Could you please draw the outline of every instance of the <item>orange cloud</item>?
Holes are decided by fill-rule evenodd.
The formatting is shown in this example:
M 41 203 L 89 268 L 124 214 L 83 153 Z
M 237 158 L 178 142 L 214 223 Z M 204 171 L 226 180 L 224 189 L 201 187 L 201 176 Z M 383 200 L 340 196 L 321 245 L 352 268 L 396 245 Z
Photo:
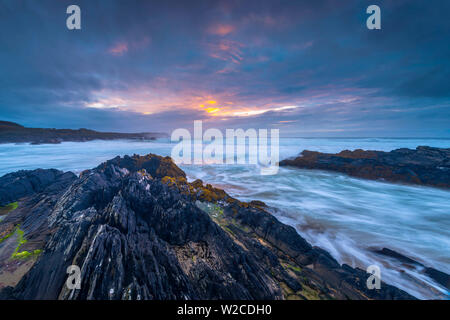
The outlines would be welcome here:
M 175 92 L 165 89 L 166 83 L 165 79 L 158 79 L 158 81 L 154 81 L 151 88 L 141 87 L 130 88 L 124 91 L 112 90 L 102 90 L 95 92 L 96 99 L 84 105 L 87 107 L 94 108 L 112 108 L 122 110 L 139 112 L 143 114 L 153 114 L 177 108 L 185 110 L 191 109 L 196 114 L 200 113 L 204 115 L 204 119 L 223 119 L 253 117 L 258 116 L 267 112 L 289 112 L 295 109 L 303 107 L 296 105 L 283 105 L 268 103 L 264 105 L 258 105 L 256 101 L 252 103 L 241 101 L 234 96 L 232 92 L 224 93 L 213 96 L 205 92 L 192 93 L 191 91 L 181 92 Z M 279 124 L 286 124 L 290 121 L 280 121 Z
M 128 44 L 123 42 L 122 43 L 118 43 L 108 50 L 109 53 L 116 56 L 121 56 L 125 54 L 128 50 Z
M 221 109 L 217 108 L 206 108 L 206 110 L 205 108 L 206 112 L 211 113 L 215 113 L 219 111 Z
M 208 100 L 201 104 L 200 103 L 199 107 L 205 110 L 208 114 L 212 114 L 216 113 L 221 110 L 220 108 L 216 107 L 209 107 L 206 105 L 216 105 L 217 103 L 217 101 L 213 100 Z
M 233 32 L 235 29 L 235 27 L 231 25 L 228 25 L 220 24 L 218 25 L 212 26 L 209 30 L 208 29 L 209 33 L 216 35 L 224 36 L 228 34 Z

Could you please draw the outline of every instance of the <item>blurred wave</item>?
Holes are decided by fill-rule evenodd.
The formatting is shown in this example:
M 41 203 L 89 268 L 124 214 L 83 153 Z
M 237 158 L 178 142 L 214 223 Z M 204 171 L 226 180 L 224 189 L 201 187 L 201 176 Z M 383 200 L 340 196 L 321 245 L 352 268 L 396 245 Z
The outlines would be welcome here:
M 273 213 L 282 221 L 296 228 L 300 234 L 313 244 L 327 250 L 340 262 L 364 269 L 373 264 L 380 265 L 382 280 L 399 287 L 419 298 L 426 299 L 448 299 L 449 294 L 447 290 L 423 274 L 420 268 L 403 264 L 393 259 L 374 253 L 374 249 L 390 248 L 428 266 L 450 274 L 450 192 L 428 187 L 400 185 L 352 178 L 342 174 L 321 171 L 281 168 L 276 176 L 262 176 L 257 165 L 181 165 L 190 179 L 200 178 L 214 185 L 224 188 L 227 192 L 243 201 L 260 200 L 275 208 Z M 22 169 L 55 168 L 77 172 L 96 166 L 102 162 L 118 155 L 152 153 L 169 156 L 173 145 L 167 140 L 158 140 L 151 142 L 127 141 L 114 141 L 68 142 L 57 145 L 46 145 L 8 144 L 0 145 L 0 175 Z M 291 157 L 306 149 L 327 152 L 337 152 L 347 149 L 353 150 L 357 148 L 388 151 L 402 147 L 414 148 L 420 145 L 450 148 L 450 139 L 396 139 L 376 138 L 361 139 L 291 138 L 280 140 L 280 159 Z

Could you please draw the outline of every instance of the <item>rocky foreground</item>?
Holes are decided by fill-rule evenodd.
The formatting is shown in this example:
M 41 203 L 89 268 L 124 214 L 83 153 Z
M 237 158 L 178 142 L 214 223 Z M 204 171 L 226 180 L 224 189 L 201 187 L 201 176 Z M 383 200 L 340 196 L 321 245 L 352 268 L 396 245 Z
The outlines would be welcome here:
M 57 129 L 35 128 L 28 128 L 12 122 L 0 121 L 0 143 L 20 143 L 43 144 L 56 144 L 67 141 L 78 142 L 82 142 L 94 140 L 116 140 L 120 139 L 141 140 L 153 140 L 157 138 L 165 136 L 165 134 L 157 133 L 124 133 L 102 132 L 86 129 L 70 130 L 72 129 Z
M 184 172 L 175 165 L 169 157 L 163 158 L 155 155 L 115 158 L 77 176 L 71 173 L 54 170 L 19 171 L 0 177 L 0 204 L 3 208 L 3 219 L 0 224 L 0 298 L 5 299 L 415 299 L 410 294 L 382 282 L 381 289 L 369 290 L 366 285 L 368 274 L 362 270 L 339 264 L 325 251 L 310 245 L 291 227 L 283 224 L 270 214 L 264 203 L 257 201 L 245 203 L 232 198 L 225 192 L 199 180 L 188 183 Z M 77 265 L 81 270 L 81 289 L 69 290 L 66 285 L 67 267 Z
M 450 149 L 436 148 L 423 146 L 419 146 L 415 150 L 404 148 L 394 150 L 390 152 L 376 151 L 366 151 L 359 149 L 353 151 L 345 150 L 336 154 L 323 153 L 305 150 L 299 156 L 294 159 L 287 159 L 280 162 L 280 166 L 293 166 L 298 168 L 327 170 L 341 172 L 356 177 L 368 179 L 388 181 L 431 186 L 443 188 L 450 188 Z

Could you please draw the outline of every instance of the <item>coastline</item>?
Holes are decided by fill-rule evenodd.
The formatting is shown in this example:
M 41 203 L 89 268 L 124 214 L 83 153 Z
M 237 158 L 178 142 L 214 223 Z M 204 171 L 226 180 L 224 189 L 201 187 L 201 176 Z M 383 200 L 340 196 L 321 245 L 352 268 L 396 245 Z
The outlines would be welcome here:
M 29 143 L 33 145 L 46 144 L 59 144 L 63 142 L 82 142 L 98 140 L 117 140 L 121 139 L 136 140 L 147 140 L 151 141 L 163 137 L 167 137 L 168 135 L 164 133 L 149 132 L 137 133 L 102 132 L 83 128 L 74 130 L 70 129 L 38 128 L 30 128 L 22 126 L 16 123 L 4 121 L 0 121 L 0 144 L 13 143 Z
M 60 147 L 65 145 L 65 144 L 53 147 L 51 145 L 45 146 L 41 146 L 40 145 L 39 150 L 46 150 L 47 148 L 51 148 L 50 150 L 64 150 L 68 148 L 70 147 L 71 149 L 73 146 L 73 144 L 68 143 L 65 148 L 65 149 L 61 149 Z M 248 187 L 246 187 L 246 190 L 235 190 L 233 196 L 239 198 L 240 198 L 239 194 L 245 198 L 249 198 L 248 202 L 249 200 L 250 202 L 251 196 L 249 197 L 248 191 Z M 206 171 L 203 173 L 208 174 L 206 173 L 211 172 L 211 168 L 207 166 L 202 169 L 197 167 L 195 172 L 194 170 L 194 174 L 196 171 L 198 173 L 203 171 L 204 170 Z M 104 143 L 100 144 L 100 142 L 92 144 L 92 142 L 86 142 L 86 146 L 95 145 L 104 145 Z M 214 185 L 216 182 L 214 178 L 213 180 L 215 181 L 212 181 L 206 176 L 202 179 L 209 182 L 210 180 Z M 23 150 L 29 150 L 28 147 L 24 146 L 17 146 L 13 148 L 15 149 L 16 147 L 19 148 L 26 148 Z M 55 163 L 57 163 L 60 165 L 63 163 L 59 160 L 56 162 L 57 159 L 59 159 L 61 158 L 55 158 Z M 136 148 L 139 144 L 132 144 L 131 146 L 132 148 Z M 111 147 L 115 146 L 115 143 L 108 143 L 105 145 L 111 145 Z M 77 167 L 81 167 L 82 169 L 83 165 L 82 164 L 78 162 Z M 262 199 L 258 196 L 254 196 L 253 199 Z M 144 144 L 143 143 L 143 147 L 145 148 L 149 147 Z M 51 152 L 53 153 L 51 153 L 53 156 L 53 158 L 55 154 L 54 151 Z M 158 144 L 154 146 L 152 144 L 152 148 L 158 146 Z M 85 150 L 84 146 L 81 150 L 80 148 L 79 151 L 84 150 Z M 33 159 L 33 163 L 39 163 L 34 160 Z M 191 172 L 193 168 L 189 168 L 189 171 Z M 295 228 L 295 224 L 293 224 L 289 223 L 289 224 L 294 226 Z M 316 171 L 311 171 L 311 175 L 312 174 Z M 135 151 L 139 152 L 139 148 Z M 303 175 L 301 174 L 298 176 L 300 177 Z M 407 254 L 409 253 L 407 252 L 402 252 Z M 83 144 L 78 145 L 81 147 Z M 299 229 L 300 234 L 302 234 L 302 233 Z M 131 144 L 129 143 L 125 144 L 127 145 Z M 75 150 L 74 150 L 74 152 L 79 152 Z M 232 174 L 232 172 L 229 172 L 229 174 Z M 333 257 L 335 256 L 333 252 Z M 252 184 L 248 185 L 251 186 L 252 186 Z M 19 165 L 18 163 L 15 165 Z M 279 218 L 278 214 L 277 217 L 278 218 Z M 309 241 L 310 241 L 309 237 L 308 240 Z M 380 249 L 383 247 L 379 247 Z M 285 221 L 282 222 L 286 223 Z M 431 268 L 433 265 L 432 263 Z M 83 156 L 86 157 L 86 155 Z M 236 171 L 239 172 L 239 171 L 240 170 Z M 193 175 L 196 176 L 196 174 Z M 385 185 L 384 182 L 383 185 Z M 393 283 L 392 280 L 391 283 Z M 62 152 L 64 151 L 59 151 Z M 76 159 L 75 157 L 74 160 Z
M 97 232 L 107 232 L 101 241 L 106 241 L 117 232 L 128 234 L 132 230 L 131 219 L 147 206 L 170 206 L 176 211 L 175 220 L 168 220 L 155 211 L 149 216 L 159 238 L 171 245 L 164 250 L 174 251 L 183 272 L 177 271 L 178 277 L 187 277 L 186 281 L 198 281 L 196 268 L 205 268 L 204 263 L 225 263 L 221 269 L 210 269 L 219 276 L 223 272 L 231 272 L 232 277 L 228 281 L 231 287 L 238 278 L 241 288 L 233 291 L 224 290 L 219 296 L 213 296 L 199 288 L 177 290 L 174 299 L 180 294 L 207 299 L 253 298 L 260 299 L 345 299 L 414 299 L 403 291 L 384 283 L 381 289 L 369 290 L 366 286 L 366 273 L 360 269 L 354 269 L 347 265 L 340 266 L 325 250 L 311 247 L 293 228 L 281 223 L 264 209 L 265 203 L 259 202 L 242 203 L 225 192 L 197 180 L 188 184 L 183 172 L 171 162 L 170 158 L 147 155 L 112 159 L 92 170 L 85 171 L 78 178 L 72 174 L 57 171 L 19 172 L 2 178 L 12 192 L 2 198 L 2 204 L 20 196 L 19 207 L 0 224 L 4 233 L 13 232 L 19 221 L 24 221 L 24 234 L 31 238 L 37 237 L 34 243 L 21 249 L 43 250 L 37 259 L 36 263 L 14 288 L 4 288 L 1 295 L 7 298 L 53 298 L 57 296 L 69 298 L 68 292 L 56 290 L 61 286 L 59 278 L 42 277 L 49 265 L 48 261 L 53 261 L 51 268 L 61 269 L 83 250 L 99 246 L 87 230 L 100 228 Z M 95 194 L 100 184 L 106 194 L 114 189 L 105 188 L 105 183 L 113 188 L 118 183 L 125 185 L 117 195 L 111 194 L 105 199 L 93 203 L 91 194 Z M 30 180 L 30 174 L 48 183 L 18 194 L 14 185 Z M 118 248 L 112 247 L 106 251 L 98 252 L 95 258 L 81 254 L 79 263 L 97 265 L 112 255 L 107 252 Z M 32 200 L 43 196 L 53 198 L 38 219 L 34 218 Z M 83 297 L 97 286 L 109 286 L 118 280 L 107 271 L 101 282 L 89 284 L 90 288 L 77 293 L 77 297 Z M 123 220 L 109 220 L 110 210 L 116 206 L 128 206 L 132 196 L 134 206 L 113 213 L 133 215 Z M 247 255 L 244 270 L 238 271 L 233 262 L 230 266 L 223 259 L 235 259 L 242 254 Z M 258 280 L 243 280 L 240 274 L 247 268 L 253 269 L 253 276 L 265 278 L 265 286 Z M 40 237 L 34 234 L 33 230 L 45 227 L 47 218 L 52 228 L 43 231 L 48 237 Z M 77 242 L 65 245 L 70 234 L 85 234 Z M 144 190 L 162 198 L 152 205 Z M 131 291 L 143 292 L 141 285 L 133 284 Z M 106 298 L 109 294 L 101 290 L 95 298 Z M 185 255 L 186 250 L 194 251 L 195 259 Z M 125 267 L 126 256 L 116 262 Z M 259 268 L 251 261 L 259 256 Z M 119 193 L 126 203 L 117 203 Z M 94 223 L 99 218 L 107 227 Z M 204 283 L 206 288 L 213 284 L 209 279 Z M 97 208 L 97 214 L 89 210 L 92 205 Z M 197 246 L 204 242 L 206 246 L 201 251 Z M 165 290 L 169 290 L 176 283 L 169 283 Z M 211 256 L 204 256 L 204 250 L 210 251 Z M 54 289 L 43 291 L 38 288 L 49 287 Z M 187 215 L 181 221 L 176 215 Z M 184 203 L 181 210 L 176 201 Z M 114 207 L 108 205 L 109 200 L 114 202 Z M 196 216 L 199 221 L 191 219 L 190 215 Z M 62 260 L 53 260 L 62 254 Z M 166 227 L 159 230 L 160 223 Z M 52 191 L 46 194 L 50 185 Z M 65 248 L 64 253 L 58 251 Z M 148 203 L 143 207 L 139 204 Z M 132 274 L 138 271 L 133 269 Z

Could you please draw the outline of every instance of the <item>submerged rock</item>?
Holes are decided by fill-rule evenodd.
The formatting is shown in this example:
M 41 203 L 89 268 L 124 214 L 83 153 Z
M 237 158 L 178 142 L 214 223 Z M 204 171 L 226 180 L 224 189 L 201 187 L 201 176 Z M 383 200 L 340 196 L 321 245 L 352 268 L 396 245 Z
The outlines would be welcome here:
M 408 257 L 393 250 L 387 248 L 383 248 L 380 250 L 376 250 L 375 252 L 381 255 L 387 256 L 397 260 L 402 263 L 409 265 L 420 267 L 422 273 L 428 276 L 436 282 L 444 287 L 448 290 L 450 290 L 450 275 L 444 272 L 435 269 L 431 267 L 428 267 L 419 262 Z
M 381 289 L 369 290 L 366 285 L 368 274 L 362 270 L 339 265 L 326 251 L 313 247 L 297 233 L 295 229 L 279 222 L 262 202 L 245 203 L 231 197 L 224 191 L 197 180 L 192 183 L 187 182 L 185 173 L 169 159 L 153 155 L 141 156 L 135 155 L 115 158 L 91 170 L 84 171 L 80 177 L 59 173 L 59 177 L 67 175 L 66 179 L 47 179 L 27 191 L 8 194 L 8 199 L 20 201 L 19 207 L 0 224 L 0 230 L 5 225 L 18 226 L 23 229 L 25 238 L 34 245 L 29 249 L 42 250 L 34 263 L 16 285 L 0 289 L 0 298 L 9 299 L 414 299 L 402 290 L 383 283 Z M 81 271 L 81 289 L 69 289 L 66 285 L 68 266 L 77 265 Z
M 414 150 L 405 148 L 394 150 L 390 152 L 376 151 L 366 151 L 358 149 L 353 151 L 345 150 L 336 154 L 323 153 L 305 150 L 299 156 L 294 159 L 287 159 L 280 162 L 280 166 L 292 166 L 300 168 L 328 170 L 340 172 L 356 177 L 368 179 L 379 179 L 391 182 L 399 182 L 439 187 L 444 188 L 450 188 L 450 149 L 437 148 L 421 146 Z

